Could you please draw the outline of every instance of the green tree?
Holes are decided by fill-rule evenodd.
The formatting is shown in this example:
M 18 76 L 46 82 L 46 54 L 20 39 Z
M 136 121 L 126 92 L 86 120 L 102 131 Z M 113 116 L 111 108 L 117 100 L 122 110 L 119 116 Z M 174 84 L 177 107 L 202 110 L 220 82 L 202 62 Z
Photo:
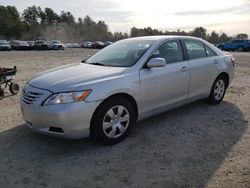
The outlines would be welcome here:
M 74 24 L 75 22 L 75 18 L 74 17 L 70 12 L 66 12 L 62 11 L 60 16 L 59 19 L 60 24 L 61 23 Z
M 21 36 L 23 29 L 23 27 L 20 16 L 16 8 L 17 7 L 11 6 L 6 6 L 8 7 L 0 6 L 0 36 L 2 36 L 8 39 L 15 38 L 17 38 Z
M 220 35 L 219 40 L 220 43 L 226 42 L 232 39 L 232 37 L 230 37 L 225 33 L 224 32 Z
M 196 27 L 192 32 L 191 30 L 191 35 L 197 37 L 204 39 L 208 38 L 207 37 L 207 30 L 205 28 L 201 27 Z
M 216 44 L 220 42 L 219 38 L 219 34 L 214 31 L 212 31 L 208 38 L 208 41 L 214 44 Z
M 245 33 L 240 33 L 236 35 L 236 38 L 239 39 L 248 39 L 248 35 Z
M 58 23 L 59 19 L 59 15 L 56 13 L 50 8 L 45 8 L 44 11 L 42 11 L 40 12 L 41 24 L 54 24 Z
M 40 23 L 40 14 L 42 11 L 40 7 L 37 7 L 33 5 L 32 7 L 28 7 L 28 8 L 24 10 L 22 16 L 24 21 L 30 25 L 36 25 Z

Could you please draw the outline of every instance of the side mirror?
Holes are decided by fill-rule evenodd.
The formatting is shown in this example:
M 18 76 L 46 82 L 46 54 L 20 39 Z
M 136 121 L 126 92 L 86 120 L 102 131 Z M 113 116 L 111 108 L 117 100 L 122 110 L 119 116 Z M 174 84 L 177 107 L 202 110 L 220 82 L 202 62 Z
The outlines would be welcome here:
M 161 67 L 165 67 L 166 65 L 166 60 L 163 58 L 154 58 L 150 59 L 146 64 L 146 67 L 150 68 Z

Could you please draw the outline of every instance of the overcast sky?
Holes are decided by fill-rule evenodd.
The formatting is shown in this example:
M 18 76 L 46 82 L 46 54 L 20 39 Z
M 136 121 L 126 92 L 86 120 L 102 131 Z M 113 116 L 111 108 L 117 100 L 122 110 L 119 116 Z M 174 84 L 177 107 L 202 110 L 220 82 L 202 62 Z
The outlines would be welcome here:
M 247 33 L 250 37 L 250 0 L 211 0 L 207 1 L 199 0 L 150 0 L 152 1 L 142 0 L 67 0 L 1 0 L 0 5 L 13 5 L 17 7 L 20 13 L 29 6 L 34 5 L 42 7 L 49 7 L 59 13 L 63 10 L 66 11 L 70 11 L 76 18 L 90 15 L 95 21 L 102 20 L 106 22 L 112 32 L 116 31 L 129 32 L 131 27 L 146 27 L 148 26 L 162 30 L 174 30 L 179 29 L 188 31 L 197 26 L 202 26 L 206 28 L 210 31 L 215 30 L 218 32 L 225 32 L 232 35 L 241 32 Z

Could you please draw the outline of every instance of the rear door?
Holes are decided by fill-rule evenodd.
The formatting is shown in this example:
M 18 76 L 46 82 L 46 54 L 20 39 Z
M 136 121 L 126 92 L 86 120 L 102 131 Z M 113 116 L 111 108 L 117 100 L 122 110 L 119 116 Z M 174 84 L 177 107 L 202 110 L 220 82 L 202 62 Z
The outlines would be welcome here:
M 217 73 L 217 66 L 219 62 L 218 56 L 209 47 L 205 45 L 201 42 L 197 40 L 194 40 L 190 39 L 188 40 L 183 40 L 183 45 L 185 46 L 187 53 L 188 59 L 188 64 L 190 71 L 190 85 L 189 98 L 196 98 L 203 97 L 210 92 L 211 87 L 214 81 L 215 77 Z
M 150 58 L 165 58 L 167 63 L 166 67 L 152 68 L 142 68 L 140 71 L 140 81 L 142 101 L 143 108 L 145 113 L 149 111 L 154 110 L 173 104 L 186 100 L 188 96 L 189 80 L 189 76 L 188 65 L 184 59 L 182 47 L 180 40 L 172 40 L 164 43 L 158 48 Z

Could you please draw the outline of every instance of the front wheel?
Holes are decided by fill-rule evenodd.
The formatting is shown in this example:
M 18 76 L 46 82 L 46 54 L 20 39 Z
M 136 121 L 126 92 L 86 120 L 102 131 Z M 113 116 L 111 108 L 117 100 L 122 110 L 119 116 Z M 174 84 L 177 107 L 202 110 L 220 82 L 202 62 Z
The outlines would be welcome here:
M 214 83 L 211 89 L 210 94 L 208 98 L 208 102 L 212 104 L 218 104 L 223 100 L 226 90 L 227 84 L 226 86 L 226 81 L 224 77 L 221 76 L 217 78 Z
M 106 144 L 116 144 L 122 141 L 128 134 L 135 123 L 136 121 L 136 115 L 135 110 L 132 104 L 127 100 L 121 97 L 116 97 L 107 100 L 98 108 L 93 117 L 91 127 L 91 135 L 98 140 Z
M 19 91 L 19 85 L 15 83 L 11 83 L 9 87 L 9 89 L 12 95 L 16 95 Z

